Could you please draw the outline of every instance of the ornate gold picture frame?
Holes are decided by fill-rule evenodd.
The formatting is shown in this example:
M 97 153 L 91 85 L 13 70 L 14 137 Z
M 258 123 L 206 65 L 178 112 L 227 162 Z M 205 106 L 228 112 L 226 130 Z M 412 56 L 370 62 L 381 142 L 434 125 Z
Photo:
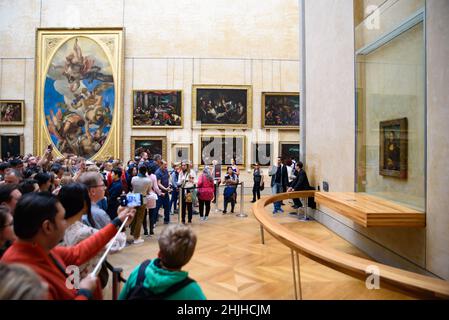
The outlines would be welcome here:
M 300 159 L 300 142 L 292 142 L 280 141 L 279 144 L 279 150 L 278 157 L 280 157 L 284 159 L 285 160 L 289 159 L 293 159 L 298 162 Z
M 252 126 L 252 87 L 247 85 L 192 85 L 192 128 L 198 129 L 203 128 L 218 128 L 241 129 L 250 129 Z
M 53 145 L 56 155 L 73 154 L 90 159 L 122 158 L 122 144 L 123 95 L 124 35 L 123 28 L 58 29 L 54 29 L 37 29 L 36 40 L 36 53 L 35 128 L 34 154 L 42 154 L 48 145 Z
M 193 163 L 193 144 L 172 144 L 171 147 L 171 153 L 172 151 L 171 157 L 171 161 L 172 163 L 176 163 L 184 161 L 189 161 L 192 165 Z
M 300 96 L 298 92 L 262 92 L 262 128 L 275 128 L 281 130 L 298 130 L 300 127 Z
M 0 100 L 0 126 L 24 126 L 24 100 Z
M 137 129 L 144 128 L 155 129 L 159 128 L 170 129 L 183 128 L 184 115 L 183 100 L 183 94 L 182 90 L 132 90 L 132 106 L 131 127 Z
M 2 134 L 0 137 L 0 157 L 3 161 L 7 161 L 10 157 L 24 156 L 24 134 Z
M 252 161 L 251 165 L 254 166 L 257 162 L 262 167 L 269 167 L 272 165 L 273 151 L 274 151 L 273 147 L 273 143 L 267 142 L 260 142 L 254 143 L 254 141 L 251 145 L 251 157 Z
M 226 166 L 231 165 L 231 160 L 234 156 L 236 163 L 240 168 L 245 168 L 246 164 L 246 136 L 242 135 L 199 135 L 199 166 L 211 165 L 213 160 L 217 160 L 220 165 L 226 169 Z
M 132 136 L 131 139 L 131 157 L 140 156 L 139 148 L 142 153 L 144 151 L 148 153 L 149 158 L 152 159 L 155 154 L 160 154 L 163 160 L 167 160 L 167 138 L 159 136 Z

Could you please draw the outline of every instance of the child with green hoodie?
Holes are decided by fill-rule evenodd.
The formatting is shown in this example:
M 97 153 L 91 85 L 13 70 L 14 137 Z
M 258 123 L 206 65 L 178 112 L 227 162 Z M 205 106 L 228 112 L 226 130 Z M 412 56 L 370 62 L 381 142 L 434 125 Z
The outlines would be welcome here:
M 147 260 L 138 266 L 133 270 L 120 294 L 119 299 L 124 300 L 207 300 L 200 287 L 195 281 L 188 277 L 188 272 L 180 270 L 186 264 L 187 264 L 193 255 L 195 248 L 197 239 L 195 234 L 189 227 L 182 225 L 168 225 L 162 232 L 159 238 L 159 249 L 158 258 L 151 260 Z

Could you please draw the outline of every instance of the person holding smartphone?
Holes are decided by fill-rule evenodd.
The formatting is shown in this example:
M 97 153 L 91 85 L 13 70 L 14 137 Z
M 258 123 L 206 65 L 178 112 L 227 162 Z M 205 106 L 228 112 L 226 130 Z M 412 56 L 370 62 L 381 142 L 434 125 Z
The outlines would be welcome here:
M 147 169 L 145 165 L 141 165 L 138 169 L 138 175 L 132 178 L 131 181 L 133 192 L 141 194 L 144 199 L 149 192 L 152 185 L 152 181 L 147 175 Z M 134 220 L 131 226 L 131 233 L 134 238 L 133 244 L 139 244 L 145 241 L 140 237 L 141 229 L 143 223 L 146 218 L 146 207 L 145 203 L 141 203 L 141 205 L 136 208 L 136 215 Z M 145 222 L 144 227 L 144 235 L 148 235 L 147 225 Z M 151 226 L 151 216 L 150 218 L 150 228 Z

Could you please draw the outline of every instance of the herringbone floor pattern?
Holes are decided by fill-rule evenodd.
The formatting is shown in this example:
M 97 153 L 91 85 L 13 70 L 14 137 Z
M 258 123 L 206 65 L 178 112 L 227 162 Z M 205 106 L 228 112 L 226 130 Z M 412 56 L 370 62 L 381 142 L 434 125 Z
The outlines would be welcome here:
M 184 269 L 188 271 L 190 276 L 198 281 L 208 299 L 255 299 L 295 299 L 294 293 L 291 254 L 290 250 L 265 232 L 265 245 L 261 245 L 259 224 L 252 214 L 250 208 L 250 198 L 246 196 L 245 211 L 249 217 L 241 218 L 229 214 L 223 215 L 213 207 L 208 221 L 199 221 L 199 216 L 194 214 L 192 227 L 199 238 L 194 256 Z M 300 256 L 303 299 L 408 299 L 404 295 L 384 289 L 376 290 L 367 290 L 364 282 L 328 268 L 305 257 Z M 301 222 L 285 213 L 276 217 L 283 225 L 311 239 L 348 253 L 367 258 L 370 258 L 352 245 L 315 221 Z M 108 259 L 114 266 L 121 266 L 124 270 L 124 278 L 143 260 L 156 257 L 158 250 L 157 236 L 164 226 L 160 223 L 155 230 L 155 237 L 146 239 L 144 244 L 128 247 L 118 254 L 110 255 Z M 105 298 L 110 298 L 111 294 L 110 289 L 105 289 Z M 176 223 L 178 215 L 172 215 L 172 222 Z M 289 203 L 284 208 L 286 212 L 291 208 Z M 272 208 L 267 208 L 267 214 L 272 214 L 268 210 Z

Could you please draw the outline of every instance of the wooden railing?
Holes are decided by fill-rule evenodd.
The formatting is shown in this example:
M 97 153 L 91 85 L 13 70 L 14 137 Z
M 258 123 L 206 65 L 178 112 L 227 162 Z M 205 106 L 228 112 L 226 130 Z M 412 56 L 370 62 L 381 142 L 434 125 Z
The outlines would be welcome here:
M 298 253 L 326 266 L 364 281 L 370 276 L 373 269 L 378 270 L 375 274 L 379 279 L 381 287 L 400 292 L 412 297 L 428 299 L 449 299 L 449 282 L 447 281 L 392 267 L 370 260 L 358 257 L 339 251 L 300 235 L 284 227 L 272 218 L 272 214 L 267 211 L 265 207 L 274 202 L 289 199 L 314 197 L 315 191 L 301 191 L 303 192 L 284 193 L 262 198 L 253 205 L 252 209 L 256 219 L 261 223 L 262 239 L 264 230 L 271 234 L 276 239 L 291 249 L 292 257 L 293 278 L 296 297 L 302 299 L 299 257 Z

